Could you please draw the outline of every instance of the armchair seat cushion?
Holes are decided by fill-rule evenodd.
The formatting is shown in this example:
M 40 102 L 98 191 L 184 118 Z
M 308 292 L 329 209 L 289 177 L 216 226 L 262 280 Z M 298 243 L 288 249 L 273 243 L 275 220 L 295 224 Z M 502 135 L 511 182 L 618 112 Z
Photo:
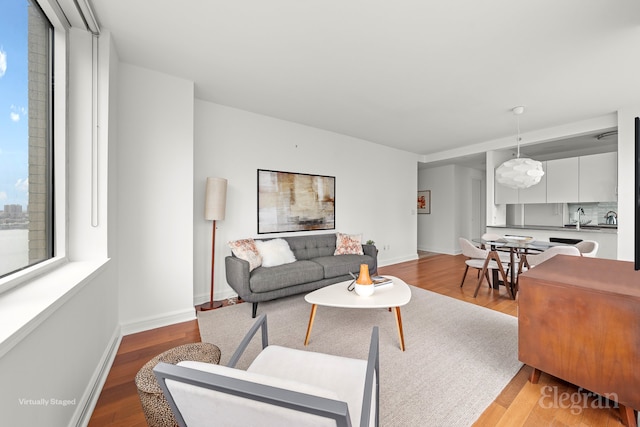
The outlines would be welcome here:
M 354 359 L 327 354 L 299 350 L 273 345 L 269 345 L 258 355 L 247 370 L 251 372 L 258 373 L 293 381 L 298 381 L 324 389 L 330 389 L 336 392 L 340 401 L 347 402 L 352 426 L 360 426 L 361 413 L 355 408 L 362 408 L 362 404 L 366 374 L 367 360 Z M 371 414 L 370 420 L 375 420 L 375 393 L 372 397 Z M 326 369 L 320 367 L 331 367 Z

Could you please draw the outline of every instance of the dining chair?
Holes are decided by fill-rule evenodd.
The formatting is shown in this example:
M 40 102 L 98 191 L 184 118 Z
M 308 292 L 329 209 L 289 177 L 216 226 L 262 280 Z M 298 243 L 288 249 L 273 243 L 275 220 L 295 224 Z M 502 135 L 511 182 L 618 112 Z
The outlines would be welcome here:
M 501 241 L 506 242 L 503 236 L 496 233 L 486 233 L 482 235 L 482 239 L 488 241 L 500 242 Z M 501 261 L 504 263 L 511 263 L 510 251 L 500 251 L 499 248 L 496 248 Z
M 582 256 L 587 257 L 596 257 L 599 246 L 598 242 L 590 240 L 584 240 L 574 245 L 580 252 Z
M 538 254 L 524 254 L 518 269 L 518 274 L 530 268 L 532 268 L 557 255 L 581 256 L 580 250 L 575 246 L 554 246 Z
M 488 259 L 490 251 L 486 249 L 479 248 L 467 239 L 460 237 L 459 242 L 462 252 L 462 254 L 468 258 L 465 262 L 466 265 L 460 286 L 463 287 L 468 271 L 470 267 L 478 270 L 478 275 L 479 279 L 474 297 L 477 295 L 478 289 L 486 277 L 488 285 L 491 287 L 491 280 L 489 276 L 488 270 L 501 270 L 503 274 L 503 278 L 506 277 L 503 266 L 493 259 Z
M 476 269 L 478 273 L 478 276 L 483 267 L 489 251 L 483 248 L 479 248 L 467 239 L 460 237 L 459 242 L 463 255 L 467 257 L 465 270 L 459 287 L 463 287 L 468 271 L 470 267 Z M 488 282 L 491 283 L 487 272 L 486 276 Z M 496 264 L 494 268 L 498 268 Z

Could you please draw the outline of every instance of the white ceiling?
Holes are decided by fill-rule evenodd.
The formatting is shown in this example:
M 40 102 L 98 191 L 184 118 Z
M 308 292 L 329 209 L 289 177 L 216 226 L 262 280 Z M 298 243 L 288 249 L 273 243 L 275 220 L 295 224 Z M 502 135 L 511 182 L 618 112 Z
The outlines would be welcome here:
M 606 115 L 640 101 L 640 2 L 636 0 L 446 0 L 186 0 L 91 0 L 100 26 L 111 31 L 121 61 L 194 81 L 197 98 L 352 136 L 419 154 L 428 154 L 514 135 L 513 106 L 527 106 L 521 121 L 522 133 Z

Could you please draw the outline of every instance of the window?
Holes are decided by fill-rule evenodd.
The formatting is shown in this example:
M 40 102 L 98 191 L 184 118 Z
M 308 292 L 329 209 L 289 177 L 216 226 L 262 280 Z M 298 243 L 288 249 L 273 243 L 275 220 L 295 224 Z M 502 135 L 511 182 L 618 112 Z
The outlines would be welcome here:
M 0 3 L 0 278 L 53 257 L 53 249 L 52 114 L 52 76 L 53 27 L 35 2 L 27 0 L 6 0 Z

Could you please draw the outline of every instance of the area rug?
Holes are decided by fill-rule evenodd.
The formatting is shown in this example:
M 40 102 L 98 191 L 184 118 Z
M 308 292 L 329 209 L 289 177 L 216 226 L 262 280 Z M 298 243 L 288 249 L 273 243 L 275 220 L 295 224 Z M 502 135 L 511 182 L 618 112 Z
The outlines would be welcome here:
M 372 327 L 377 324 L 380 330 L 380 425 L 385 427 L 427 426 L 468 426 L 473 424 L 519 370 L 522 365 L 517 359 L 517 318 L 411 286 L 412 297 L 410 303 L 401 308 L 406 350 L 400 351 L 396 323 L 392 312 L 385 309 L 344 309 L 319 306 L 308 346 L 303 344 L 310 313 L 310 305 L 304 301 L 304 294 L 258 304 L 258 314 L 267 314 L 269 343 L 278 345 L 350 357 L 366 359 Z M 216 344 L 222 351 L 221 364 L 226 364 L 244 335 L 254 321 L 251 317 L 251 303 L 245 303 L 205 312 L 197 312 L 202 341 Z M 260 350 L 259 335 L 252 343 L 238 365 L 239 369 L 246 367 Z

